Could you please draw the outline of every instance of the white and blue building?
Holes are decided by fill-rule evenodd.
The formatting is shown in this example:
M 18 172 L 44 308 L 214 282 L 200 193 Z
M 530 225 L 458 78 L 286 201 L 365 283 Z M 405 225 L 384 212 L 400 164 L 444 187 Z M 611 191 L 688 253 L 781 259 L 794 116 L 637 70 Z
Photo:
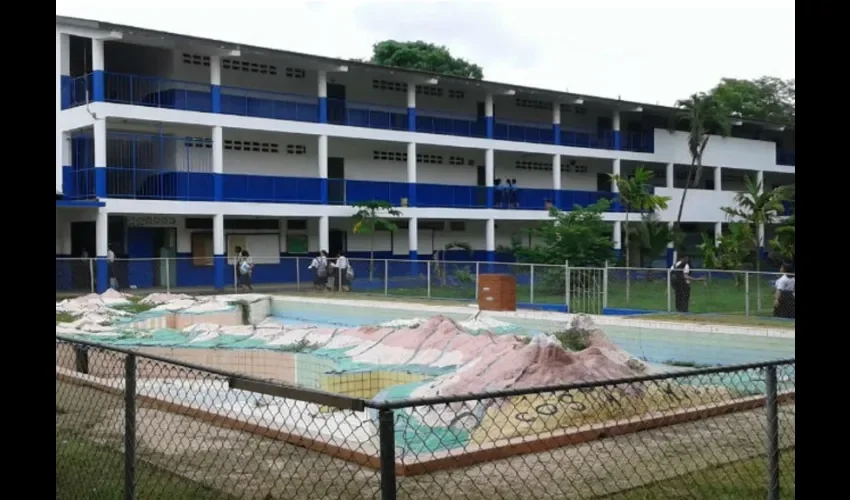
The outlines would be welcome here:
M 228 281 L 225 257 L 237 244 L 249 247 L 258 264 L 257 281 L 282 282 L 294 279 L 294 263 L 288 256 L 345 251 L 349 257 L 368 256 L 371 237 L 352 233 L 352 203 L 381 198 L 401 208 L 400 230 L 376 237 L 376 258 L 425 260 L 449 242 L 465 241 L 475 250 L 464 259 L 494 262 L 507 258 L 496 250 L 535 222 L 546 220 L 548 205 L 566 210 L 607 197 L 615 203 L 605 216 L 611 223 L 615 248 L 620 248 L 623 214 L 607 174 L 626 175 L 640 165 L 656 170 L 655 191 L 672 199 L 669 209 L 660 213 L 661 220 L 674 221 L 689 161 L 685 129 L 668 130 L 675 108 L 487 81 L 478 81 L 192 37 L 121 25 L 56 16 L 56 257 L 97 257 L 97 289 L 107 288 L 106 257 L 109 247 L 120 257 L 131 258 L 131 281 L 139 287 L 163 285 L 154 257 L 176 257 L 167 274 L 172 286 L 224 285 Z M 739 120 L 728 137 L 712 138 L 704 155 L 705 172 L 699 188 L 689 190 L 682 226 L 692 233 L 720 232 L 726 219 L 719 207 L 730 205 L 745 176 L 761 179 L 767 188 L 794 182 L 795 130 L 772 124 Z M 496 202 L 493 185 L 496 179 L 517 179 L 518 208 L 507 208 Z

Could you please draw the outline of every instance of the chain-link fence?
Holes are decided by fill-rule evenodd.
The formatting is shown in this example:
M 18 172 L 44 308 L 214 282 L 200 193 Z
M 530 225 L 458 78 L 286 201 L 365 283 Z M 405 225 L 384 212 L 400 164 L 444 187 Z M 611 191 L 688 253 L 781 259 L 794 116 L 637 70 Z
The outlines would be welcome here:
M 371 259 L 349 258 L 346 268 L 337 267 L 333 258 L 321 273 L 317 267 L 311 267 L 312 257 L 276 257 L 252 256 L 251 267 L 244 273 L 233 258 L 199 258 L 116 259 L 111 263 L 88 259 L 56 258 L 57 294 L 89 293 L 97 289 L 98 273 L 105 273 L 109 279 L 100 281 L 121 290 L 158 291 L 201 293 L 252 291 L 271 292 L 334 292 L 462 301 L 477 300 L 478 277 L 483 274 L 509 274 L 515 276 L 517 303 L 522 307 L 550 309 L 592 314 L 681 313 L 766 317 L 795 319 L 795 292 L 777 293 L 776 282 L 784 275 L 772 272 L 691 270 L 690 281 L 678 280 L 675 271 L 657 268 L 577 267 L 565 263 L 561 265 L 464 261 Z M 221 274 L 220 283 L 216 282 L 216 262 Z
M 368 401 L 360 383 L 331 388 L 331 393 L 234 372 L 224 372 L 135 351 L 119 349 L 57 336 L 56 363 L 56 414 L 57 498 L 170 498 L 463 499 L 550 499 L 573 498 L 663 499 L 676 498 L 794 498 L 795 481 L 795 364 L 792 360 L 583 383 L 555 387 L 519 389 L 475 395 L 441 395 L 433 399 Z M 400 378 L 383 384 L 406 383 Z

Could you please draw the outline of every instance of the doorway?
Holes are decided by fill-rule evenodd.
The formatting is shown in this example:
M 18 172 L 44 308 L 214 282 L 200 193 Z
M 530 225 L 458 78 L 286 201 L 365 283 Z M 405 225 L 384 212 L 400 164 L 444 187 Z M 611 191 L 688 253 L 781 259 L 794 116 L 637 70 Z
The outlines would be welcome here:
M 328 123 L 335 124 L 345 124 L 347 119 L 346 112 L 346 87 L 340 84 L 328 83 L 327 88 L 328 116 Z
M 329 257 L 334 257 L 338 256 L 340 252 L 347 252 L 347 234 L 346 230 L 334 229 L 329 230 Z
M 612 192 L 611 180 L 608 174 L 602 173 L 597 173 L 597 191 L 602 192 Z
M 476 206 L 482 207 L 486 207 L 487 194 L 486 183 L 486 170 L 485 166 L 477 166 L 477 186 L 480 188 L 476 190 L 477 192 L 475 198 Z
M 346 201 L 345 192 L 345 175 L 344 158 L 334 157 L 328 157 L 328 203 L 336 205 L 344 205 Z

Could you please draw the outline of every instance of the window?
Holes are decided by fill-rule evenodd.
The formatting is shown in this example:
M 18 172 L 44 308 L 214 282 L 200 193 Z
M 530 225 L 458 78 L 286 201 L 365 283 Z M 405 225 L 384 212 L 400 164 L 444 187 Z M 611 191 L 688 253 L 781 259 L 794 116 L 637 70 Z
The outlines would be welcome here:
M 450 156 L 449 159 L 448 164 L 451 165 L 466 165 L 466 161 L 465 158 L 457 156 Z
M 416 86 L 416 93 L 419 95 L 423 95 L 437 97 L 443 97 L 443 89 L 433 86 Z
M 306 71 L 303 69 L 290 67 L 286 67 L 284 73 L 287 78 L 302 79 L 306 78 Z
M 441 155 L 423 154 L 417 154 L 417 163 L 434 164 L 443 164 L 443 158 Z
M 306 155 L 306 146 L 297 144 L 290 144 L 286 146 L 286 154 L 293 155 Z
M 435 221 L 419 221 L 418 229 L 422 230 L 443 231 L 445 228 L 445 223 L 442 221 Z
M 373 153 L 373 160 L 384 161 L 404 162 L 407 158 L 407 153 L 386 151 L 375 150 Z
M 372 81 L 373 89 L 379 90 L 383 90 L 401 92 L 406 92 L 408 87 L 406 83 L 383 80 L 376 80 L 378 79 Z
M 212 147 L 212 143 L 211 139 L 207 138 L 191 137 L 186 137 L 184 144 L 186 147 L 203 148 L 208 148 L 208 149 Z
M 464 221 L 451 221 L 450 224 L 450 230 L 454 232 L 463 232 L 466 230 L 465 223 Z
M 531 161 L 517 160 L 515 164 L 515 168 L 521 170 L 534 170 L 539 171 L 552 170 L 552 163 Z
M 224 150 L 250 152 L 279 153 L 279 147 L 277 143 L 272 143 L 252 141 L 232 140 L 224 140 Z
M 291 254 L 308 254 L 308 243 L 309 239 L 307 234 L 303 233 L 287 233 L 286 239 L 287 243 L 286 253 Z
M 264 64 L 243 60 L 227 59 L 223 59 L 221 64 L 222 69 L 229 70 L 240 71 L 250 73 L 268 75 L 277 75 L 277 68 L 273 65 Z
M 213 247 L 213 234 L 210 232 L 193 232 L 191 238 L 191 249 L 193 266 L 212 266 L 214 258 Z
M 184 64 L 204 66 L 209 67 L 210 65 L 210 57 L 196 54 L 182 53 L 182 59 Z
M 585 165 L 576 165 L 574 168 L 574 172 L 577 173 L 587 173 L 588 169 L 589 168 Z
M 515 105 L 518 107 L 525 108 L 540 109 L 547 110 L 552 109 L 553 104 L 550 102 L 541 100 L 520 98 L 515 98 Z
M 464 93 L 463 91 L 455 90 L 448 90 L 448 97 L 451 99 L 463 99 L 464 97 Z
M 307 219 L 286 219 L 286 227 L 287 231 L 307 231 Z

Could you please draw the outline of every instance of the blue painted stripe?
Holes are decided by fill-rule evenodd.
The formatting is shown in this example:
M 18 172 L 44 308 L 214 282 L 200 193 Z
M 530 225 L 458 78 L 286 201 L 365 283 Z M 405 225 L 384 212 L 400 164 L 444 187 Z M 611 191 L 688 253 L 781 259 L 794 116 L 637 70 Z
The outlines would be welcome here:
M 92 101 L 97 102 L 101 102 L 105 101 L 105 75 L 103 70 L 95 70 L 92 75 L 93 80 L 92 83 Z
M 72 89 L 73 81 L 71 77 L 67 75 L 61 75 L 60 78 L 61 100 L 61 109 L 67 109 L 71 107 Z
M 417 183 L 408 183 L 408 207 L 417 207 L 417 195 L 416 197 L 417 189 Z
M 486 204 L 487 208 L 494 208 L 494 192 L 495 188 L 491 186 L 487 188 L 487 190 L 486 197 L 487 195 Z
M 667 268 L 669 268 L 673 266 L 674 249 L 672 248 L 667 248 L 666 251 L 666 262 Z
M 486 138 L 493 139 L 494 137 L 494 117 L 488 115 L 485 119 L 486 134 Z
M 326 205 L 328 204 L 328 178 L 320 178 L 320 200 L 321 204 Z
M 91 208 L 104 207 L 106 202 L 92 200 L 56 200 L 56 208 Z
M 319 123 L 328 123 L 328 104 L 327 97 L 319 97 L 318 99 L 319 109 L 319 114 L 318 119 Z
M 419 273 L 418 250 L 409 250 L 410 270 L 410 276 L 417 276 L 421 273 Z
M 214 288 L 221 291 L 225 286 L 225 277 L 227 268 L 226 255 L 214 255 Z
M 559 124 L 553 124 L 553 141 L 555 145 L 560 145 L 561 143 L 561 125 Z
M 616 150 L 621 150 L 622 145 L 621 144 L 621 132 L 619 131 L 614 131 L 612 132 L 613 140 L 613 149 Z
M 96 293 L 104 293 L 109 287 L 108 264 L 106 256 L 98 256 L 96 259 Z
M 554 207 L 561 207 L 562 198 L 560 190 L 555 190 L 554 195 L 554 199 L 553 201 Z M 570 209 L 573 207 L 567 207 Z
M 106 181 L 106 168 L 104 167 L 97 166 L 94 170 L 95 176 L 95 197 L 100 198 L 104 198 L 107 196 Z
M 407 109 L 408 131 L 415 132 L 416 130 L 416 107 L 408 107 Z
M 486 251 L 486 261 L 487 263 L 485 267 L 486 268 L 486 272 L 491 273 L 495 273 L 496 251 Z
M 213 174 L 213 201 L 224 201 L 224 179 L 223 174 Z
M 211 85 L 211 111 L 214 113 L 221 113 L 221 89 L 220 85 Z

